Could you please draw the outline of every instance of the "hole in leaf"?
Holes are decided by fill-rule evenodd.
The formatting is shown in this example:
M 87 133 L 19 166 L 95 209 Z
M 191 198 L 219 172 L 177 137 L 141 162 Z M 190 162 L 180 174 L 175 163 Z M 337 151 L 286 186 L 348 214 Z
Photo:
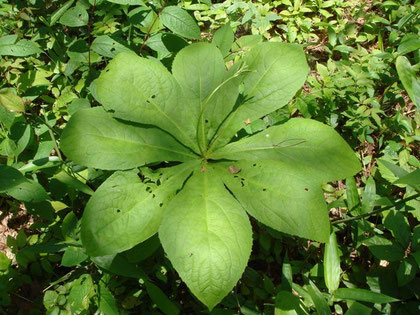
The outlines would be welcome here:
M 110 50 L 112 52 L 114 52 L 116 50 L 113 46 Z
M 156 96 L 157 95 L 152 95 L 151 97 L 153 100 Z
M 116 209 L 116 212 L 119 213 L 122 211 L 120 209 Z
M 152 194 L 152 198 L 155 198 L 155 194 Z
M 254 167 L 258 164 L 256 164 L 254 162 L 253 167 Z
M 159 202 L 159 207 L 162 207 L 163 205 L 162 201 L 160 204 Z
M 262 191 L 266 191 L 266 188 L 263 188 Z
M 205 122 L 206 123 L 210 122 L 206 119 Z
M 309 191 L 309 189 L 307 188 L 303 189 L 306 191 Z

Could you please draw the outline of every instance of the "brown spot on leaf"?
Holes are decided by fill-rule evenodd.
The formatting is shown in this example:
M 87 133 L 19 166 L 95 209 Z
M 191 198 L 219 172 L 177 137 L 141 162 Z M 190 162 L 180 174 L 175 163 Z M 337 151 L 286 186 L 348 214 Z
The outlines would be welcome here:
M 206 172 L 207 171 L 206 167 L 203 166 L 200 171 L 201 172 Z
M 250 118 L 248 118 L 242 121 L 246 124 L 244 125 L 249 125 L 251 122 Z
M 236 170 L 234 165 L 230 165 L 228 168 L 229 172 L 233 174 L 236 174 L 240 172 L 241 170 L 241 168 L 237 168 Z

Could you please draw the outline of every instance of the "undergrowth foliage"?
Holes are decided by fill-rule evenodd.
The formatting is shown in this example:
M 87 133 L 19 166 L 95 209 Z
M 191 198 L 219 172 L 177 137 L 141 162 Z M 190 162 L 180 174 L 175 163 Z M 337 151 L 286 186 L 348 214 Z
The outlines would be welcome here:
M 420 165 L 419 156 L 420 56 L 419 1 L 275 0 L 191 0 L 0 0 L 0 314 L 201 314 L 223 315 L 286 314 L 418 314 L 420 278 Z
M 171 73 L 161 63 L 129 53 L 121 53 L 112 60 L 96 81 L 96 97 L 103 107 L 80 110 L 71 117 L 61 138 L 61 148 L 68 158 L 78 164 L 99 169 L 118 170 L 102 184 L 89 200 L 83 215 L 81 227 L 81 239 L 88 255 L 95 257 L 115 254 L 129 249 L 158 233 L 164 249 L 174 267 L 195 296 L 211 309 L 229 293 L 240 278 L 247 264 L 252 249 L 252 230 L 247 213 L 266 225 L 279 231 L 322 242 L 328 242 L 330 231 L 328 213 L 321 188 L 322 183 L 352 176 L 360 170 L 360 164 L 355 154 L 343 139 L 330 127 L 309 119 L 296 118 L 239 140 L 234 137 L 240 130 L 257 119 L 286 105 L 305 81 L 309 69 L 302 49 L 298 44 L 276 43 L 259 43 L 227 70 L 220 50 L 211 43 L 194 43 L 178 52 L 174 60 Z M 158 174 L 159 179 L 156 183 L 146 172 L 140 180 L 136 167 L 155 165 L 152 174 Z

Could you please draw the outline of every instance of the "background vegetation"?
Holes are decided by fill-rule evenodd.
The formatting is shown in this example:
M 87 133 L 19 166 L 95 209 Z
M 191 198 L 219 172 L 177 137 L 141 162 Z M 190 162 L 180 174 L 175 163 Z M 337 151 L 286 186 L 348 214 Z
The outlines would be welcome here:
M 79 220 L 89 196 L 109 176 L 109 172 L 87 169 L 68 163 L 59 150 L 60 134 L 70 116 L 80 109 L 97 105 L 94 80 L 112 57 L 123 50 L 132 50 L 142 55 L 158 59 L 169 68 L 175 54 L 193 38 L 198 24 L 203 39 L 212 40 L 214 33 L 229 22 L 234 31 L 236 41 L 226 59 L 230 63 L 238 54 L 262 40 L 295 42 L 303 45 L 311 68 L 311 73 L 304 87 L 288 106 L 247 126 L 246 133 L 252 133 L 297 116 L 315 119 L 332 126 L 343 136 L 358 154 L 363 164 L 363 171 L 353 178 L 327 184 L 323 187 L 337 239 L 341 271 L 340 288 L 368 289 L 371 293 L 341 290 L 341 294 L 330 296 L 325 282 L 328 257 L 324 257 L 324 245 L 277 232 L 253 221 L 254 239 L 252 256 L 243 277 L 235 289 L 211 314 L 270 314 L 288 309 L 329 314 L 418 314 L 420 306 L 420 240 L 419 163 L 420 82 L 417 75 L 420 65 L 420 6 L 418 1 L 294 0 L 265 1 L 261 0 L 192 1 L 82 0 L 65 2 L 56 0 L 0 1 L 0 264 L 0 312 L 8 314 L 88 314 L 93 313 L 192 314 L 209 312 L 189 292 L 165 256 L 157 237 L 107 260 L 93 261 L 84 254 L 79 242 Z M 176 5 L 184 9 L 181 26 L 161 15 L 162 7 Z M 292 295 L 277 294 L 281 289 L 290 290 Z M 385 300 L 375 292 L 391 297 Z M 10 187 L 13 178 L 19 185 Z

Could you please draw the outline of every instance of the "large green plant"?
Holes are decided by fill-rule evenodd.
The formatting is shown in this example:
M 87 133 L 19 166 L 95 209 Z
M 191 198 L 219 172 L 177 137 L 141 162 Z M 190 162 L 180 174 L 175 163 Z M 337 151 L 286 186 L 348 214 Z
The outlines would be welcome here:
M 312 120 L 295 118 L 281 125 L 273 126 L 257 134 L 232 142 L 238 131 L 253 121 L 286 105 L 303 84 L 309 69 L 302 49 L 299 45 L 282 43 L 262 43 L 246 53 L 243 59 L 227 70 L 221 53 L 216 46 L 208 43 L 195 43 L 181 50 L 174 60 L 171 73 L 157 61 L 139 57 L 133 53 L 121 53 L 113 59 L 97 80 L 97 97 L 104 106 L 79 111 L 71 117 L 62 135 L 61 148 L 69 159 L 81 165 L 107 170 L 118 170 L 101 185 L 88 202 L 82 220 L 81 238 L 88 254 L 92 256 L 110 255 L 129 249 L 158 232 L 163 247 L 173 265 L 195 296 L 211 309 L 230 292 L 243 273 L 251 252 L 252 242 L 252 229 L 246 212 L 266 225 L 283 232 L 322 242 L 328 242 L 330 228 L 328 214 L 320 184 L 353 175 L 359 170 L 359 161 L 348 145 L 332 128 Z M 146 174 L 142 181 L 137 174 L 137 166 L 166 161 L 182 162 L 173 166 L 160 168 L 155 172 L 159 180 L 151 181 Z

